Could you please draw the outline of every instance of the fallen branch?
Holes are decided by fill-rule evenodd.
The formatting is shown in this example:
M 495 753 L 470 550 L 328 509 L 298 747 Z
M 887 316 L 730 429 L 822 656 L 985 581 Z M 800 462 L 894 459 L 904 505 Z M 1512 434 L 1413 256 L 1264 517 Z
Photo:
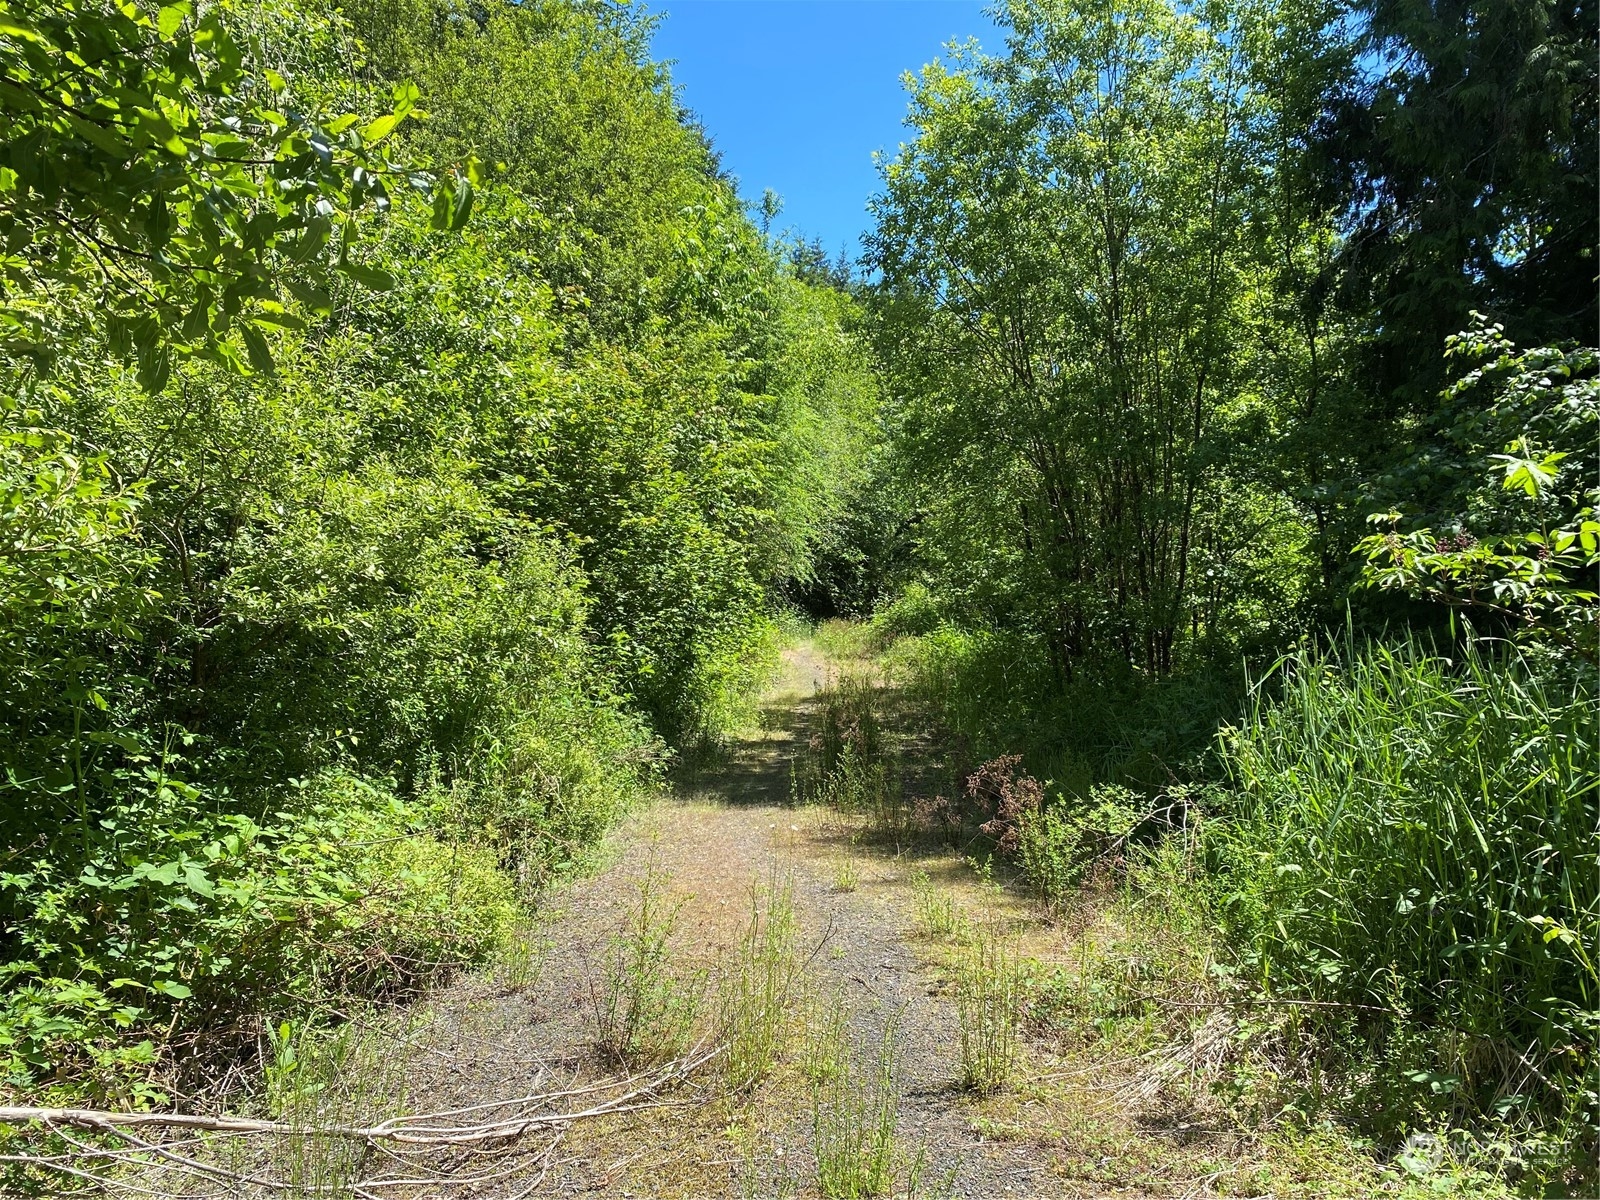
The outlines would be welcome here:
M 413 1145 L 449 1145 L 510 1138 L 538 1128 L 553 1128 L 595 1116 L 636 1110 L 652 1104 L 633 1102 L 684 1078 L 723 1052 L 721 1045 L 670 1063 L 651 1076 L 636 1076 L 618 1083 L 619 1088 L 638 1083 L 622 1094 L 580 1111 L 525 1113 L 491 1122 L 465 1125 L 431 1124 L 443 1118 L 491 1108 L 541 1106 L 551 1099 L 597 1089 L 585 1088 L 492 1101 L 462 1108 L 395 1117 L 371 1126 L 328 1125 L 314 1126 L 232 1116 L 17 1106 L 0 1107 L 0 1124 L 21 1125 L 35 1122 L 48 1126 L 64 1126 L 102 1132 L 147 1128 L 270 1135 L 337 1137 L 373 1142 L 384 1140 Z
M 585 1119 L 633 1112 L 673 1102 L 659 1096 L 723 1053 L 726 1047 L 701 1043 L 687 1054 L 652 1071 L 618 1079 L 424 1113 L 405 1114 L 368 1125 L 294 1123 L 229 1115 L 122 1112 L 85 1108 L 0 1106 L 0 1125 L 54 1136 L 70 1148 L 52 1153 L 0 1153 L 0 1161 L 96 1184 L 106 1192 L 167 1198 L 177 1193 L 148 1186 L 167 1172 L 226 1184 L 232 1196 L 240 1186 L 272 1193 L 306 1194 L 304 1186 L 202 1160 L 198 1153 L 212 1134 L 224 1139 L 244 1137 L 338 1139 L 363 1143 L 401 1167 L 403 1171 L 310 1188 L 312 1194 L 343 1194 L 378 1200 L 384 1188 L 427 1188 L 432 1196 L 447 1188 L 479 1186 L 536 1168 L 539 1176 L 520 1196 L 536 1188 L 551 1168 L 553 1154 L 570 1126 Z M 614 1094 L 562 1111 L 557 1102 L 608 1090 Z M 546 1144 L 531 1151 L 509 1144 L 531 1132 L 541 1133 Z M 66 1130 L 88 1131 L 114 1140 L 106 1146 L 74 1137 Z M 506 1115 L 464 1123 L 459 1118 L 499 1111 Z M 184 1131 L 174 1139 L 160 1139 L 161 1131 Z

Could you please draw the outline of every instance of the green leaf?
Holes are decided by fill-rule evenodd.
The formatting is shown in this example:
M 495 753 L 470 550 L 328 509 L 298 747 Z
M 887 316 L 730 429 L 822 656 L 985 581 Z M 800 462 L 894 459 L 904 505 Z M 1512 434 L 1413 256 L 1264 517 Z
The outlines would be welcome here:
M 34 26 L 12 13 L 0 14 L 0 36 L 7 36 L 36 43 L 47 43 L 48 39 Z
M 318 316 L 330 316 L 332 311 L 332 299 L 327 289 L 298 280 L 285 280 L 285 287 L 306 308 Z
M 134 879 L 143 879 L 157 884 L 168 885 L 176 883 L 182 872 L 182 864 L 176 860 L 157 866 L 147 863 L 140 863 L 132 872 Z
M 253 315 L 253 319 L 259 324 L 297 331 L 303 331 L 306 327 L 306 321 L 294 314 L 280 309 L 264 308 Z
M 170 380 L 171 366 L 171 349 L 163 340 L 152 340 L 140 348 L 136 377 L 141 387 L 148 393 L 153 395 L 161 392 Z
M 124 138 L 94 122 L 69 112 L 64 118 L 72 130 L 106 153 L 119 158 L 131 157 L 134 152 L 132 145 Z
M 441 178 L 436 185 L 433 198 L 430 225 L 435 230 L 447 230 L 453 227 L 455 211 L 455 199 L 454 192 L 446 179 Z
M 354 281 L 371 290 L 378 291 L 389 291 L 396 285 L 393 276 L 380 268 L 349 262 L 345 262 L 340 269 Z
M 388 136 L 399 123 L 402 118 L 398 115 L 391 113 L 375 120 L 364 127 L 361 131 L 362 140 L 370 145 L 378 143 Z
M 208 288 L 202 287 L 197 290 L 196 301 L 185 318 L 181 328 L 182 336 L 191 341 L 200 341 L 209 334 L 211 309 L 213 298 Z
M 169 40 L 178 32 L 191 10 L 190 5 L 184 0 L 159 8 L 157 24 L 159 33 L 163 40 Z
M 243 339 L 250 364 L 253 369 L 263 374 L 272 375 L 275 371 L 275 364 L 267 340 L 261 331 L 253 325 L 248 323 L 240 325 L 240 332 Z
M 400 120 L 413 111 L 415 104 L 421 97 L 421 92 L 416 84 L 408 80 L 397 85 L 392 94 L 395 102 L 394 112 Z
M 289 257 L 296 263 L 305 264 L 315 258 L 326 246 L 332 230 L 332 223 L 327 217 L 319 216 L 312 218 L 307 224 L 304 232 L 289 250 Z
M 463 177 L 457 179 L 453 199 L 454 214 L 450 226 L 450 230 L 459 230 L 464 227 L 470 216 L 475 194 L 472 186 L 467 178 Z

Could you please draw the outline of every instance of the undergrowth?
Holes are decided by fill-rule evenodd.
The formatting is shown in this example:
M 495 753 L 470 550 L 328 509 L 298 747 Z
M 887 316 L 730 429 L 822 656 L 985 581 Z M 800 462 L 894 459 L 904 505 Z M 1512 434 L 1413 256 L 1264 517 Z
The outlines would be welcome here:
M 674 938 L 685 899 L 670 894 L 667 877 L 651 858 L 635 884 L 637 896 L 619 929 L 611 936 L 597 977 L 589 980 L 597 1049 L 616 1065 L 634 1070 L 675 1058 L 691 1043 L 705 996 L 708 974 L 703 967 L 678 965 Z
M 978 1094 L 990 1094 L 1008 1085 L 1021 1053 L 1017 1022 L 1021 991 L 1019 972 L 1015 951 L 988 929 L 980 927 L 958 963 L 955 988 L 960 1034 L 961 1083 Z
M 717 1037 L 726 1046 L 721 1065 L 733 1089 L 743 1091 L 762 1081 L 776 1066 L 785 1046 L 791 1004 L 803 965 L 798 955 L 793 878 L 779 875 L 774 869 L 764 888 L 752 884 L 749 920 L 719 979 L 717 999 Z
M 1532 1194 L 1594 1182 L 1599 981 L 1593 951 L 1600 913 L 1593 685 L 1582 670 L 1548 670 L 1494 643 L 1465 641 L 1450 655 L 1417 640 L 1296 651 L 1246 690 L 1177 680 L 1128 704 L 1111 688 L 1089 712 L 1066 715 L 1044 735 L 1024 689 L 1042 681 L 1000 668 L 999 644 L 935 625 L 890 644 L 888 662 L 926 713 L 944 722 L 950 792 L 905 802 L 912 836 L 967 847 L 976 862 L 996 853 L 1051 919 L 1078 933 L 1068 964 L 1022 972 L 1022 1007 L 1033 1030 L 1102 1053 L 1154 1056 L 1134 1103 L 1191 1105 L 1257 1130 L 1338 1120 L 1387 1156 L 1423 1144 L 1440 1172 L 1486 1173 Z M 1005 1076 L 1004 1030 L 985 1027 L 973 980 L 1000 982 L 1004 972 L 958 975 L 966 1084 L 982 1093 Z M 953 912 L 923 876 L 912 881 L 919 931 L 933 940 L 954 939 Z M 871 776 L 843 751 L 820 797 L 853 796 Z M 860 695 L 843 688 L 825 700 L 839 728 L 872 728 L 855 710 Z M 1037 760 L 1066 774 L 1042 779 L 1023 764 L 1030 738 L 1043 739 Z M 1173 702 L 1200 726 L 1158 730 Z M 1005 744 L 1025 749 L 972 764 L 975 747 Z M 858 802 L 868 830 L 888 825 Z

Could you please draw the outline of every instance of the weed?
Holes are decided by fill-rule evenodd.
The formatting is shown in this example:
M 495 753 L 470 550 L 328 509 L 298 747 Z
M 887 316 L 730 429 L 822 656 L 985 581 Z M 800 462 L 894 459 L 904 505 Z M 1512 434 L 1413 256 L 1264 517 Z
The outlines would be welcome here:
M 841 893 L 854 892 L 860 884 L 859 865 L 852 849 L 834 865 L 834 890 Z
M 532 988 L 539 980 L 548 943 L 532 928 L 522 928 L 509 937 L 496 956 L 494 964 L 494 975 L 497 985 L 509 992 L 523 992 Z
M 743 1200 L 795 1200 L 800 1190 L 801 1180 L 795 1159 L 786 1153 L 785 1147 L 757 1124 L 748 1120 L 728 1127 L 726 1133 L 737 1156 L 735 1178 L 738 1196 Z
M 842 991 L 836 989 L 825 999 L 814 996 L 809 1001 L 806 1022 L 807 1035 L 802 1070 L 805 1076 L 815 1084 L 835 1079 L 848 1069 L 848 1046 L 847 1041 L 848 1015 Z
M 786 1010 L 800 967 L 795 951 L 794 883 L 791 877 L 779 878 L 775 871 L 764 890 L 752 884 L 750 919 L 737 947 L 729 970 L 722 975 L 718 996 L 720 1039 L 728 1046 L 722 1065 L 732 1085 L 741 1091 L 755 1085 L 771 1071 L 782 1051 Z
M 1093 785 L 1087 805 L 1071 807 L 1065 804 L 1053 804 L 1023 812 L 1016 827 L 1018 857 L 1024 874 L 1039 900 L 1050 908 L 1061 903 L 1102 866 L 1126 862 L 1128 839 L 1143 818 L 1143 805 L 1132 790 L 1114 785 Z
M 953 936 L 959 929 L 959 920 L 952 897 L 940 891 L 925 871 L 918 871 L 912 878 L 915 909 L 919 931 L 928 938 L 937 939 Z
M 621 1065 L 632 1067 L 670 1059 L 687 1045 L 698 1016 L 705 987 L 705 971 L 674 972 L 671 963 L 671 941 L 684 901 L 668 898 L 665 879 L 651 859 L 637 885 L 638 899 L 623 927 L 611 938 L 598 988 L 591 979 L 591 995 L 596 1023 L 596 1044 L 606 1056 Z
M 946 1200 L 953 1195 L 960 1166 L 959 1162 L 949 1167 L 937 1178 L 929 1182 L 927 1176 L 930 1163 L 926 1142 L 920 1141 L 906 1166 L 904 1194 L 910 1200 Z
M 307 1130 L 335 1125 L 366 1125 L 399 1113 L 404 1105 L 404 1057 L 393 1053 L 393 1038 L 350 1021 L 331 1028 L 286 1021 L 266 1027 L 262 1099 L 266 1114 L 273 1120 Z M 310 1195 L 345 1190 L 361 1178 L 369 1150 L 357 1142 L 309 1134 L 276 1138 L 264 1147 L 218 1140 L 221 1168 L 281 1180 L 288 1195 Z
M 813 1100 L 813 1140 L 819 1192 L 828 1200 L 848 1200 L 888 1194 L 892 1184 L 895 1149 L 898 1090 L 895 1074 L 895 1042 L 898 1020 L 891 1020 L 886 1024 L 876 1064 L 869 1079 L 862 1079 L 858 1070 L 845 1070 L 815 1089 Z
M 1019 974 L 1014 955 L 1005 942 L 980 928 L 974 943 L 959 965 L 956 991 L 960 1026 L 962 1085 L 984 1096 L 1000 1090 L 1007 1084 L 1017 1061 L 1020 1047 L 1017 1018 L 1020 989 Z
M 1244 970 L 1274 981 L 1274 991 L 1316 1004 L 1325 1047 L 1358 1063 L 1374 1054 L 1386 1066 L 1368 1085 L 1352 1070 L 1349 1102 L 1403 1129 L 1422 1119 L 1456 1121 L 1474 1113 L 1537 1115 L 1594 1163 L 1590 1101 L 1595 1021 L 1600 975 L 1585 935 L 1600 917 L 1595 830 L 1594 705 L 1582 686 L 1542 677 L 1530 662 L 1469 642 L 1457 658 L 1446 660 L 1419 641 L 1289 655 L 1256 691 L 1246 717 L 1223 741 L 1237 796 L 1234 814 L 1209 839 L 1209 851 L 1224 866 L 1225 918 Z

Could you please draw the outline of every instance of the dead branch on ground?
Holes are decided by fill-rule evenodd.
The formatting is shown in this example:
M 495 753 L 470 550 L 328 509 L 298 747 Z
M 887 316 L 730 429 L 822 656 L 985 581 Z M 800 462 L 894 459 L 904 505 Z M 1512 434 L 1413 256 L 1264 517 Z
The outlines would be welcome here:
M 478 1193 L 498 1182 L 514 1183 L 516 1196 L 531 1193 L 555 1165 L 554 1154 L 569 1127 L 583 1120 L 629 1113 L 670 1103 L 667 1093 L 724 1052 L 724 1046 L 700 1044 L 679 1059 L 629 1077 L 390 1118 L 371 1124 L 298 1122 L 238 1116 L 19 1106 L 0 1107 L 0 1131 L 18 1135 L 0 1160 L 43 1180 L 78 1181 L 84 1195 L 174 1197 L 210 1195 L 352 1195 L 370 1200 L 393 1200 L 397 1196 L 436 1196 L 452 1188 L 471 1187 Z M 284 1179 L 273 1167 L 288 1146 L 290 1158 L 316 1155 L 320 1180 Z M 346 1145 L 344 1152 L 317 1154 L 316 1146 Z M 215 1184 L 218 1190 L 195 1192 L 196 1184 Z M 579 1107 L 563 1107 L 579 1096 L 586 1098 Z M 49 1143 L 32 1149 L 29 1141 Z

